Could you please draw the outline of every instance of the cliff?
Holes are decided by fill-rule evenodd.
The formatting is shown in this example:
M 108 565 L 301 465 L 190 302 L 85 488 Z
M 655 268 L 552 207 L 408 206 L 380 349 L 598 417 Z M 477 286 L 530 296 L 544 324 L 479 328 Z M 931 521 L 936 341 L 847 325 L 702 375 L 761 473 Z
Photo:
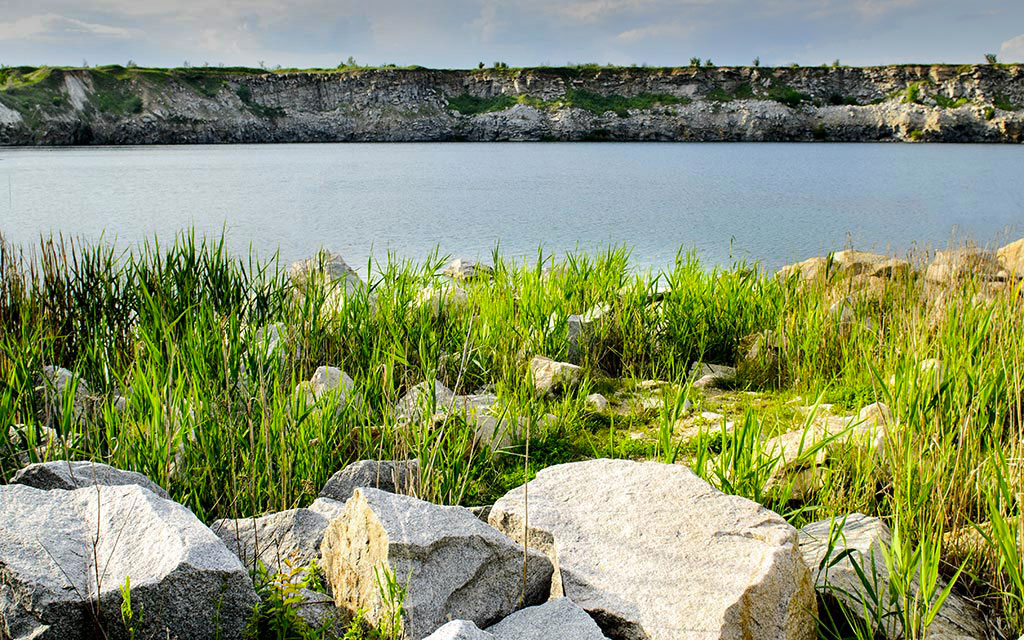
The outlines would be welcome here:
M 484 70 L 372 69 L 278 72 L 245 69 L 9 68 L 0 69 L 0 145 L 31 145 L 363 141 L 530 141 L 565 140 L 664 141 L 851 141 L 1012 142 L 1024 141 L 1024 65 L 908 65 L 879 67 L 818 67 L 548 68 Z

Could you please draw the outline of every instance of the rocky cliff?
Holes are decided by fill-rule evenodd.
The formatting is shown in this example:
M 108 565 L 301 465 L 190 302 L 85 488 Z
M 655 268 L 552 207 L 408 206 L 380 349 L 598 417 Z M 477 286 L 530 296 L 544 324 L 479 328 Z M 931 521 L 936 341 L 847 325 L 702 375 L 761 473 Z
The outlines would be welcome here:
M 453 71 L 418 69 L 370 69 L 288 72 L 241 69 L 183 69 L 167 70 L 106 67 L 88 69 L 6 68 L 0 71 L 0 145 L 30 145 L 368 141 L 537 141 L 560 140 L 668 141 L 856 141 L 1017 142 L 1024 140 L 1024 65 L 923 65 L 919 66 L 782 68 L 550 68 Z

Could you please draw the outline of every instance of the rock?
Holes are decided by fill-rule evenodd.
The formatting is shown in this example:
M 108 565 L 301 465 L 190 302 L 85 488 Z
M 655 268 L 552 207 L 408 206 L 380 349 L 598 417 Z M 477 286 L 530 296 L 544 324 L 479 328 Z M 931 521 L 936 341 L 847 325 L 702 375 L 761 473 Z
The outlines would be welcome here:
M 890 601 L 889 574 L 882 549 L 890 545 L 891 535 L 887 526 L 880 520 L 854 512 L 843 518 L 812 523 L 800 530 L 800 552 L 814 573 L 816 589 L 829 594 L 847 606 L 849 614 L 861 617 L 866 601 L 872 609 L 879 605 L 886 614 L 887 623 L 884 635 L 893 640 L 904 637 L 899 615 L 894 614 L 898 603 Z M 966 600 L 951 592 L 928 630 L 928 637 L 953 639 L 961 637 L 974 638 L 986 638 L 985 626 L 979 613 Z M 841 526 L 843 531 L 837 536 L 831 558 L 837 558 L 847 550 L 853 554 L 824 569 L 818 568 L 828 552 L 831 528 Z M 865 598 L 866 590 L 854 567 L 854 560 L 871 581 L 877 574 L 878 584 L 873 586 L 882 601 L 877 604 Z M 919 586 L 915 578 L 913 593 L 918 593 Z
M 48 457 L 64 449 L 64 444 L 56 430 L 50 427 L 41 424 L 37 424 L 31 427 L 23 424 L 18 424 L 8 427 L 8 440 L 19 464 L 24 465 L 30 464 L 33 458 L 37 460 L 44 460 Z
M 125 471 L 100 463 L 81 461 L 54 460 L 49 462 L 32 464 L 18 471 L 10 483 L 20 484 L 44 490 L 72 490 L 92 486 L 111 486 L 138 485 L 151 491 L 162 498 L 167 499 L 168 495 L 164 489 L 142 474 L 130 471 Z
M 792 277 L 796 277 L 805 282 L 814 281 L 827 275 L 828 260 L 824 257 L 815 257 L 796 263 L 784 266 L 776 273 L 776 277 L 786 280 Z
M 892 279 L 906 277 L 913 271 L 909 261 L 887 257 L 883 255 L 854 250 L 842 250 L 825 257 L 816 257 L 783 267 L 775 274 L 783 280 L 797 274 L 804 282 L 816 280 L 825 276 L 840 278 L 863 276 Z
M 65 368 L 48 365 L 43 368 L 42 377 L 42 389 L 44 400 L 44 404 L 48 417 L 52 420 L 56 420 L 64 414 L 65 408 L 70 401 L 72 413 L 75 420 L 81 420 L 84 415 L 89 393 L 88 385 L 75 374 Z M 69 394 L 73 394 L 73 399 L 68 398 Z
M 925 275 L 927 281 L 938 284 L 951 284 L 972 278 L 976 278 L 982 281 L 995 280 L 1002 268 L 995 255 L 990 251 L 974 248 L 962 248 L 937 252 L 927 268 Z
M 699 362 L 695 362 L 691 367 L 688 373 L 690 379 L 695 380 L 692 386 L 699 389 L 712 388 L 719 388 L 727 386 L 734 381 L 737 372 L 735 368 L 723 365 L 708 364 Z
M 997 256 L 1000 263 L 1004 270 L 1008 273 L 1010 278 L 1020 278 L 1024 277 L 1024 238 L 1023 238 L 1000 248 L 997 252 Z
M 609 401 L 601 394 L 595 393 L 587 396 L 586 401 L 586 406 L 592 410 L 600 412 L 608 410 L 609 406 Z
M 324 497 L 319 497 L 311 503 L 308 509 L 325 517 L 329 521 L 338 517 L 343 513 L 345 504 L 344 502 Z
M 526 608 L 515 613 L 485 630 L 499 640 L 547 640 L 556 635 L 561 640 L 605 640 L 604 634 L 588 613 L 568 598 L 562 597 L 550 601 L 542 605 Z
M 214 521 L 210 527 L 224 542 L 228 549 L 235 553 L 247 569 L 255 570 L 261 563 L 271 576 L 287 576 L 299 582 L 305 577 L 305 571 L 295 571 L 308 567 L 318 561 L 321 542 L 329 521 L 324 515 L 309 509 L 293 509 L 269 514 L 257 518 L 225 519 Z
M 426 382 L 418 384 L 410 389 L 397 403 L 395 409 L 395 417 L 399 422 L 416 423 L 421 422 L 431 415 L 439 411 L 444 412 L 452 403 L 455 394 L 439 381 L 435 381 L 432 395 L 430 385 Z
M 130 580 L 132 607 L 138 615 L 136 633 L 139 638 L 186 638 L 195 640 L 242 637 L 258 599 L 246 569 L 221 541 L 187 509 L 136 485 L 103 486 L 64 491 L 46 491 L 22 485 L 0 486 L 0 548 L 4 577 L 0 592 L 4 636 L 19 639 L 85 640 L 103 636 L 97 629 L 122 630 L 116 637 L 127 637 L 121 618 L 121 589 Z M 94 611 L 99 611 L 99 624 L 94 623 Z
M 284 356 L 285 353 L 282 348 L 284 346 L 287 335 L 287 326 L 283 323 L 279 322 L 261 327 L 252 333 L 251 346 L 254 352 L 258 354 L 264 359 L 274 356 Z
M 338 367 L 326 366 L 320 366 L 315 371 L 308 385 L 303 387 L 301 392 L 306 396 L 307 406 L 329 397 L 335 399 L 337 410 L 341 410 L 350 404 L 357 406 L 361 405 L 361 398 L 359 394 L 354 393 L 355 384 L 354 380 Z
M 312 282 L 323 283 L 330 290 L 338 291 L 346 296 L 354 293 L 362 284 L 362 280 L 358 275 L 344 260 L 340 254 L 335 254 L 325 250 L 321 250 L 312 257 L 292 263 L 289 268 L 288 275 L 291 282 L 299 291 L 303 291 Z
M 389 461 L 363 460 L 351 463 L 330 478 L 320 493 L 320 497 L 344 503 L 352 496 L 357 488 L 364 487 L 373 488 L 388 492 L 415 495 L 418 490 L 420 468 L 418 459 Z
M 575 386 L 583 376 L 581 367 L 569 363 L 559 362 L 540 356 L 534 356 L 529 363 L 529 369 L 534 388 L 539 395 L 551 395 Z
M 525 430 L 522 424 L 510 419 L 506 412 L 500 412 L 496 409 L 497 397 L 492 394 L 476 394 L 454 397 L 453 412 L 474 430 L 474 438 L 475 442 L 489 446 L 492 450 L 496 451 L 510 447 L 519 433 Z
M 485 506 L 469 507 L 469 511 L 475 516 L 482 521 L 486 522 L 489 516 L 492 506 L 493 505 L 483 505 Z
M 485 277 L 489 277 L 493 272 L 492 268 L 481 263 L 473 262 L 461 258 L 457 258 L 447 265 L 441 273 L 456 280 L 462 280 L 469 281 Z
M 621 460 L 595 460 L 558 465 L 541 470 L 529 485 L 528 545 L 549 554 L 556 569 L 552 584 L 552 597 L 566 596 L 590 613 L 609 637 L 654 640 L 682 638 L 809 639 L 816 638 L 815 603 L 811 576 L 797 549 L 797 532 L 779 516 L 748 500 L 720 493 L 683 466 Z M 522 541 L 524 520 L 524 490 L 522 486 L 506 494 L 494 505 L 488 522 L 509 535 Z
M 408 588 L 404 609 L 404 630 L 411 640 L 424 638 L 450 620 L 470 620 L 482 627 L 497 622 L 517 609 L 522 598 L 525 605 L 541 603 L 549 591 L 552 566 L 542 554 L 531 551 L 527 561 L 527 590 L 523 599 L 524 563 L 522 547 L 481 521 L 465 508 L 438 506 L 413 498 L 360 487 L 347 503 L 344 515 L 329 524 L 322 546 L 323 567 L 338 606 L 354 611 L 365 610 L 369 621 L 374 624 L 386 615 L 387 607 L 381 598 L 375 574 L 382 567 Z
M 306 624 L 309 630 L 325 630 L 324 638 L 344 638 L 352 617 L 347 612 L 336 607 L 332 598 L 325 594 L 302 588 L 294 595 L 299 600 L 292 605 L 300 619 Z
M 428 640 L 493 640 L 494 636 L 487 632 L 481 630 L 472 621 L 460 620 L 454 620 L 443 625 L 425 639 Z
M 453 284 L 445 284 L 437 285 L 426 285 L 416 296 L 414 303 L 417 308 L 426 308 L 432 317 L 438 317 L 442 312 L 451 313 L 461 311 L 469 307 L 469 298 L 466 290 Z

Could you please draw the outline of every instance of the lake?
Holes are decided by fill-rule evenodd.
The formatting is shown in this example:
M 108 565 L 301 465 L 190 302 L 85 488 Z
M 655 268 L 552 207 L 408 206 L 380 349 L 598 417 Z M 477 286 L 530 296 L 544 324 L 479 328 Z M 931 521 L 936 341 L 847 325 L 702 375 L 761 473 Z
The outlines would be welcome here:
M 947 246 L 951 241 L 996 245 L 1024 235 L 1024 148 L 1012 145 L 648 143 L 422 143 L 414 144 L 330 144 L 30 149 L 0 148 L 0 231 L 9 242 L 26 245 L 51 232 L 109 241 L 123 247 L 158 236 L 164 242 L 189 226 L 199 234 L 218 236 L 224 231 L 231 250 L 268 256 L 278 249 L 284 262 L 311 255 L 320 245 L 342 254 L 351 265 L 364 267 L 369 254 L 382 259 L 386 251 L 418 260 L 438 246 L 443 254 L 488 258 L 496 244 L 507 257 L 535 257 L 539 248 L 558 254 L 578 248 L 589 251 L 622 244 L 631 248 L 636 265 L 661 267 L 670 264 L 679 249 L 695 249 L 707 265 L 726 265 L 735 260 L 758 261 L 769 268 L 849 246 L 886 253 Z

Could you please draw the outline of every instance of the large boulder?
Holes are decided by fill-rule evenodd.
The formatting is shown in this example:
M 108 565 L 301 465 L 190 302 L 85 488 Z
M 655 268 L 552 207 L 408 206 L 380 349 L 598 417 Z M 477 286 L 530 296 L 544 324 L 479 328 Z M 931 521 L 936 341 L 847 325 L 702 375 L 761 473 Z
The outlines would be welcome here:
M 534 356 L 529 363 L 530 378 L 536 391 L 540 395 L 551 395 L 577 385 L 583 376 L 581 367 L 568 363 L 560 362 L 541 356 Z
M 600 628 L 584 610 L 568 598 L 562 597 L 550 601 L 542 605 L 527 608 L 513 614 L 485 630 L 499 640 L 547 640 L 554 637 L 564 640 L 606 640 Z
M 393 493 L 400 493 L 413 495 L 417 492 L 420 472 L 419 460 L 415 459 L 392 461 L 363 460 L 351 463 L 330 478 L 320 493 L 320 497 L 342 502 L 346 501 L 352 496 L 356 489 L 361 487 L 374 488 Z
M 223 519 L 214 521 L 210 527 L 249 570 L 256 570 L 261 564 L 271 576 L 288 576 L 300 580 L 306 574 L 302 570 L 319 561 L 320 547 L 324 533 L 329 523 L 328 517 L 313 510 L 300 508 L 265 515 L 257 518 Z
M 101 463 L 82 461 L 55 460 L 44 463 L 31 464 L 19 470 L 11 481 L 12 484 L 20 484 L 44 490 L 73 490 L 90 486 L 111 486 L 138 485 L 151 491 L 162 498 L 168 498 L 166 491 L 143 474 L 118 469 Z
M 1003 269 L 1013 276 L 1019 278 L 1024 278 L 1024 238 L 1021 239 L 1000 248 L 997 252 L 998 259 Z
M 468 281 L 491 276 L 493 269 L 487 265 L 461 258 L 456 258 L 443 269 L 441 273 L 455 280 L 463 280 Z
M 547 467 L 529 485 L 528 521 L 523 487 L 510 491 L 493 506 L 488 522 L 511 537 L 522 540 L 527 523 L 527 544 L 548 554 L 556 568 L 552 584 L 552 597 L 566 596 L 584 608 L 611 638 L 639 639 L 714 638 L 745 640 L 809 640 L 816 637 L 816 605 L 810 573 L 797 548 L 797 532 L 782 518 L 752 501 L 720 493 L 683 466 L 621 460 L 595 460 Z
M 816 587 L 822 594 L 836 599 L 846 607 L 846 613 L 862 618 L 865 606 L 872 608 L 881 607 L 885 622 L 880 630 L 883 636 L 894 640 L 905 637 L 921 637 L 920 633 L 912 634 L 903 629 L 898 610 L 901 603 L 891 600 L 889 585 L 889 574 L 883 550 L 891 545 L 891 531 L 881 520 L 854 512 L 844 517 L 816 522 L 806 526 L 799 531 L 800 551 L 808 565 L 813 568 Z M 987 637 L 983 620 L 975 608 L 955 593 L 951 593 L 939 610 L 927 633 L 927 637 L 939 640 L 950 640 Z M 920 587 L 915 578 L 911 597 L 916 597 Z M 856 569 L 860 569 L 871 584 L 865 586 Z M 878 603 L 869 594 L 869 588 L 881 599 Z M 945 586 L 940 583 L 936 594 Z M 831 546 L 831 554 L 824 564 Z
M 443 625 L 434 632 L 428 636 L 425 640 L 494 640 L 493 634 L 481 630 L 472 621 L 460 620 L 454 620 Z
M 413 498 L 362 487 L 348 500 L 344 514 L 329 525 L 322 546 L 322 564 L 338 607 L 366 611 L 368 620 L 374 624 L 387 617 L 390 604 L 383 599 L 377 583 L 385 579 L 384 572 L 407 589 L 403 610 L 404 633 L 412 640 L 422 639 L 450 620 L 470 620 L 482 627 L 497 622 L 522 606 L 543 602 L 549 591 L 552 568 L 546 556 L 530 550 L 524 566 L 523 548 L 462 508 L 439 506 Z
M 924 278 L 929 282 L 937 284 L 954 284 L 967 279 L 976 278 L 981 281 L 988 281 L 999 280 L 1002 268 L 994 252 L 977 248 L 968 247 L 937 252 L 928 266 Z
M 328 290 L 336 290 L 346 295 L 353 293 L 362 285 L 362 280 L 354 270 L 344 260 L 340 254 L 335 254 L 325 250 L 321 250 L 312 257 L 292 263 L 289 268 L 288 275 L 291 282 L 300 291 L 304 289 L 313 281 L 328 285 Z
M 0 572 L 4 575 L 0 591 L 0 636 L 17 640 L 90 640 L 98 637 L 129 638 L 121 618 L 122 588 L 130 586 L 132 608 L 136 615 L 136 638 L 241 638 L 258 599 L 246 569 L 213 532 L 184 507 L 136 485 L 90 487 L 66 491 L 46 491 L 22 485 L 0 486 Z

